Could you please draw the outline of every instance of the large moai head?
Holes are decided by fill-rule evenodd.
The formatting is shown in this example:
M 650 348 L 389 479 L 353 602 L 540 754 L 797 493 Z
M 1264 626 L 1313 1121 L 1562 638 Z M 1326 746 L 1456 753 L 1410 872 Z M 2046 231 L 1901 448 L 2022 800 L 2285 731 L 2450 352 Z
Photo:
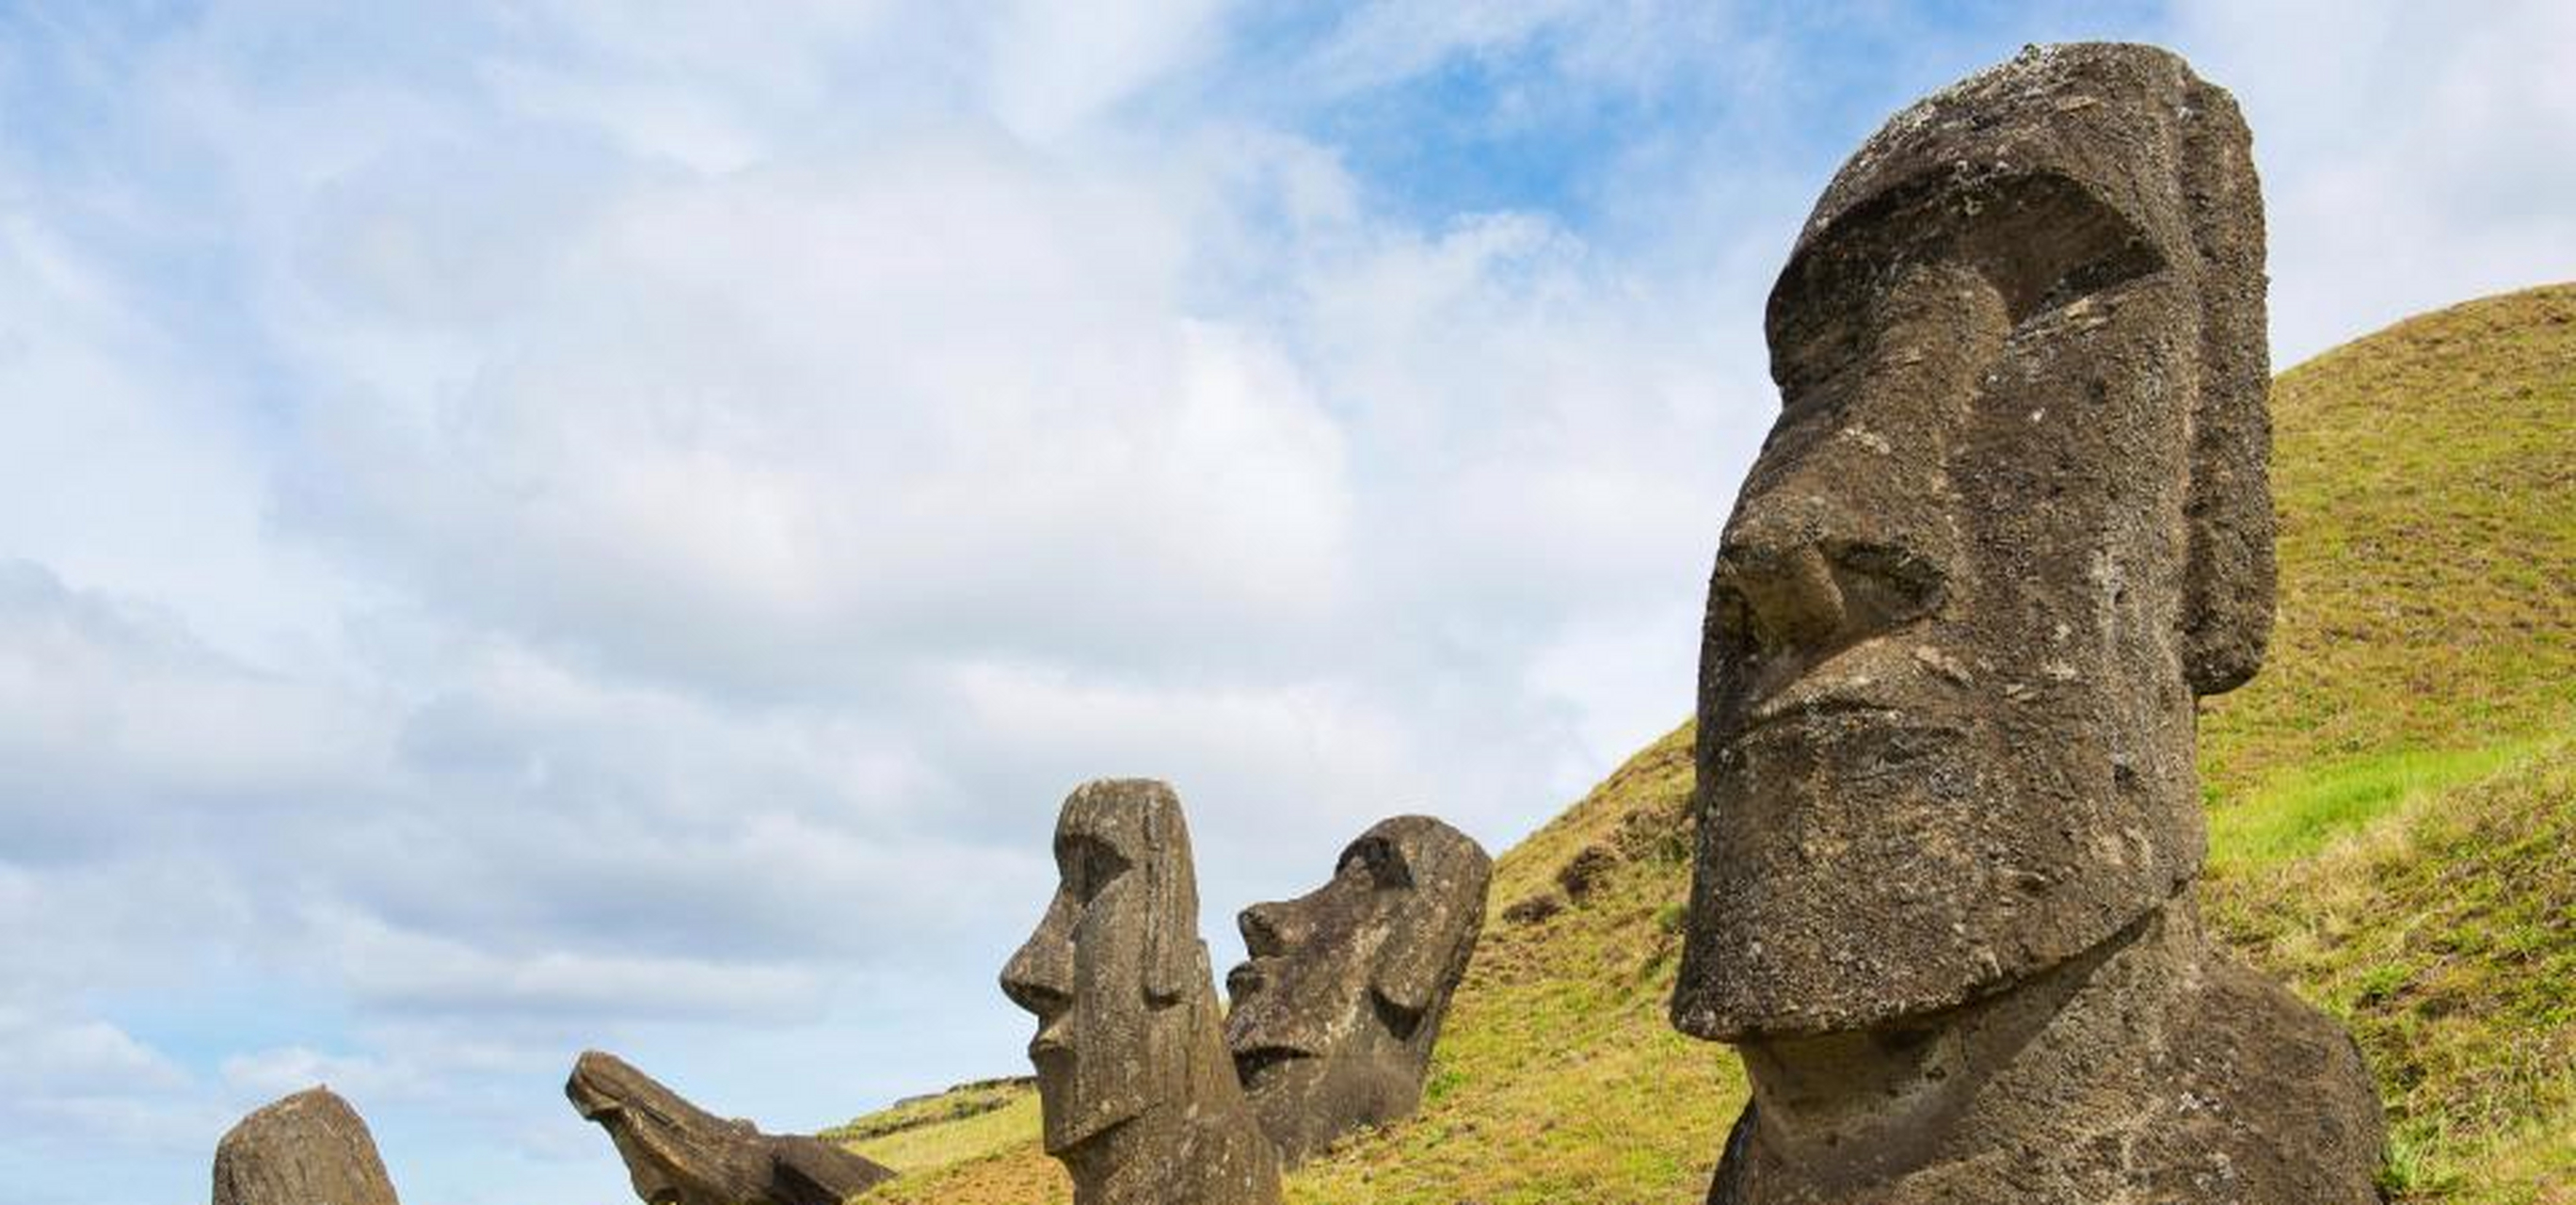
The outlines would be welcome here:
M 1770 298 L 1766 330 L 1784 406 L 1725 527 L 1710 589 L 1697 705 L 1699 852 L 1673 1020 L 1686 1033 L 1733 1041 L 1876 1027 L 1990 994 L 2101 943 L 2170 898 L 2199 871 L 2205 845 L 2193 765 L 2195 698 L 2239 685 L 2261 662 L 2273 595 L 2260 203 L 2245 126 L 2232 99 L 2167 52 L 2138 45 L 2037 48 L 1898 114 L 1850 160 L 1823 194 Z
M 1475 841 L 1438 819 L 1403 815 L 1376 824 L 1345 848 L 1328 883 L 1297 899 L 1253 905 L 1237 917 L 1250 958 L 1228 974 L 1227 1046 L 1264 1130 L 1293 1165 L 1354 1129 L 1407 1117 L 1419 1106 L 1424 1076 L 1450 997 L 1463 976 L 1483 920 L 1492 861 Z
M 1153 1111 L 1185 1109 L 1195 1103 L 1203 1029 L 1211 1040 L 1217 1022 L 1209 960 L 1196 931 L 1198 907 L 1188 833 L 1177 796 L 1160 781 L 1099 780 L 1079 786 L 1063 804 L 1053 843 L 1061 883 L 1035 932 L 1007 963 L 1001 981 L 1006 995 L 1039 1018 L 1040 1028 L 1029 1049 L 1041 1090 L 1045 1149 L 1059 1157 L 1106 1131 Z

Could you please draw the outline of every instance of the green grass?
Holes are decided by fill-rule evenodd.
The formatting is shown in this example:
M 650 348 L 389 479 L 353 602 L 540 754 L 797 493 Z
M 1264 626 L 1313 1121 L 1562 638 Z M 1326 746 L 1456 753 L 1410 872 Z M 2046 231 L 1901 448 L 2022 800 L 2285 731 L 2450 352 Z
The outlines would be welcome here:
M 2281 519 L 2281 603 L 2270 662 L 2253 684 L 2205 708 L 2200 753 L 2213 826 L 2206 912 L 2242 954 L 2351 1026 L 2383 1088 L 2394 1140 L 2383 1180 L 2409 1205 L 2576 1205 L 2576 709 L 2576 286 L 2487 299 L 2400 324 L 2293 369 L 2275 383 L 2275 492 Z M 1725 1049 L 1679 1038 L 1664 1021 L 1687 874 L 1688 727 L 1660 739 L 1498 862 L 1487 935 L 1457 997 L 1419 1117 L 1348 1141 L 1290 1178 L 1289 1197 L 1302 1205 L 1417 1205 L 1697 1201 L 1745 1088 Z M 1035 1115 L 1025 1103 L 926 1123 L 939 1102 L 914 1102 L 909 1125 L 867 1140 L 914 1171 L 874 1197 L 898 1205 L 1047 1205 L 1071 1200 L 1062 1174 L 1035 1149 Z M 1609 868 L 1580 900 L 1568 899 L 1556 874 L 1579 857 L 1608 855 Z M 1560 909 L 1534 924 L 1503 920 L 1507 906 L 1544 898 Z
M 2249 686 L 2211 701 L 2202 736 L 2204 781 L 2224 800 L 2244 799 L 2288 775 L 2399 750 L 2462 750 L 2565 729 L 2576 717 L 2576 400 L 2576 287 L 2556 286 L 2477 301 L 2407 321 L 2295 367 L 2276 381 L 2273 483 L 2280 523 L 2280 596 L 2270 659 Z
M 2542 745 L 2524 739 L 2481 748 L 2430 751 L 2403 750 L 2356 758 L 2329 766 L 2285 772 L 2240 804 L 2214 810 L 2210 818 L 2210 859 L 2215 871 L 2226 873 L 2273 866 L 2314 856 L 2334 838 L 2354 833 L 2409 802 L 2440 793 L 2531 758 Z
M 2576 866 L 2576 742 L 2562 741 L 2498 759 L 2499 769 L 2446 790 L 2415 791 L 2376 821 L 2330 841 L 2310 857 L 2267 865 L 2237 861 L 2213 877 L 2208 900 L 2219 925 L 2304 995 L 2343 1018 L 2361 1043 L 2389 1106 L 2393 1140 L 2388 1181 L 2416 1199 L 2489 1202 L 2532 1201 L 2540 1184 L 2576 1182 L 2568 1128 L 2576 1123 Z M 2497 1168 L 2518 1165 L 2543 1178 L 2497 1177 Z
M 1003 1152 L 1025 1144 L 1038 1130 L 1038 1100 L 1032 1084 L 1023 1079 L 968 1084 L 938 1095 L 912 1100 L 821 1134 L 901 1173 L 941 1168 Z

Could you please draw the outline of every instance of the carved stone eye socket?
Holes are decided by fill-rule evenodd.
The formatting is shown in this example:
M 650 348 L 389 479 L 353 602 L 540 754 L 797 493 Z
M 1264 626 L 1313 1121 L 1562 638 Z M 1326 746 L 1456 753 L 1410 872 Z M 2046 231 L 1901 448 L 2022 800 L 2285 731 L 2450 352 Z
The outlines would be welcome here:
M 2002 295 L 2013 325 L 2166 268 L 2164 254 L 2134 221 L 2070 178 L 2047 171 L 1984 181 L 1971 196 L 1955 193 L 1946 177 L 1919 178 L 1889 189 L 1845 212 L 1800 249 L 1775 285 L 1765 314 L 1774 377 L 1788 398 L 1838 395 L 1834 381 L 1857 370 L 1873 346 L 1881 317 L 1873 309 L 1914 266 L 1947 262 L 1972 268 Z
M 1412 887 L 1412 879 L 1409 866 L 1400 851 L 1392 843 L 1380 838 L 1363 838 L 1346 850 L 1336 872 L 1338 876 L 1344 874 L 1365 874 L 1372 886 L 1379 889 Z
M 1126 872 L 1132 864 L 1108 843 L 1093 837 L 1076 835 L 1064 839 L 1058 843 L 1056 854 L 1064 890 L 1081 903 L 1088 904 L 1108 885 Z

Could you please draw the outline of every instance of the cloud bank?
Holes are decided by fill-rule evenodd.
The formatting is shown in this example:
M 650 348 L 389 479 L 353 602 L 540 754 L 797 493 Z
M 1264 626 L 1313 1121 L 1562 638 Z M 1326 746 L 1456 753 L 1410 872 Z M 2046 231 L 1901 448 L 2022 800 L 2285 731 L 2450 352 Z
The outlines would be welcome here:
M 2248 103 L 2273 201 L 2276 338 L 2291 356 L 2460 296 L 2569 274 L 2564 156 L 2576 102 L 2549 54 L 2576 33 L 2551 6 L 2497 7 L 2480 23 L 2207 6 L 2100 16 L 1645 3 L 785 5 L 738 13 L 561 2 L 513 5 L 80 7 L 0 17 L 0 277 L 0 953 L 0 1171 L 36 1205 L 104 1205 L 198 1191 L 215 1136 L 243 1109 L 319 1078 L 356 1098 L 418 1201 L 580 1200 L 619 1190 L 613 1156 L 554 1096 L 574 1050 L 613 1045 L 720 1111 L 816 1127 L 898 1094 L 1017 1068 L 1026 1026 L 990 981 L 1053 887 L 1044 835 L 1065 790 L 1100 774 L 1170 777 L 1191 806 L 1212 941 L 1226 945 L 1233 907 L 1308 886 L 1352 833 L 1393 810 L 1436 810 L 1501 849 L 1687 710 L 1705 557 L 1773 405 L 1757 330 L 1768 277 L 1821 180 L 1887 111 L 2030 40 L 2097 33 L 2170 39 Z

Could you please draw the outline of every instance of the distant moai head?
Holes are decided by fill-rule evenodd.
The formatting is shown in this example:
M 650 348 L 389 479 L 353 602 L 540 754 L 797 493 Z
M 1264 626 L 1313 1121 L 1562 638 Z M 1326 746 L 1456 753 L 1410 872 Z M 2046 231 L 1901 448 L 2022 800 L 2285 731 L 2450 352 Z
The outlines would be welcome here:
M 1673 1020 L 1685 1033 L 1730 1040 L 1865 1028 L 1942 1009 L 1999 989 L 2104 941 L 2170 897 L 2199 871 L 2205 845 L 2193 764 L 2195 698 L 2235 687 L 2261 663 L 2273 598 L 2261 209 L 2246 128 L 2231 97 L 2150 46 L 2083 45 L 2037 49 L 1901 112 L 1847 163 L 1817 205 L 1770 297 L 1766 330 L 1783 407 L 1724 531 L 1709 592 L 1697 703 L 1699 851 Z
M 1041 1021 L 1030 1050 L 1041 1092 L 1045 1149 L 1056 1156 L 1151 1110 L 1188 1106 L 1199 1089 L 1197 1028 L 1213 1043 L 1217 1021 L 1209 960 L 1196 931 L 1198 907 L 1189 839 L 1179 801 L 1167 785 L 1149 780 L 1101 780 L 1078 787 L 1063 805 L 1053 843 L 1061 883 L 1035 932 L 1007 963 L 1001 981 L 1006 995 Z
M 1343 850 L 1331 881 L 1298 899 L 1253 905 L 1237 917 L 1250 959 L 1230 971 L 1227 1045 L 1264 1129 L 1292 1165 L 1358 1127 L 1401 1119 L 1417 1109 L 1430 1056 L 1451 995 L 1463 976 L 1483 920 L 1492 861 L 1475 841 L 1438 819 L 1403 815 L 1377 823 Z
M 211 1199 L 214 1205 L 397 1205 L 397 1196 L 364 1121 L 345 1100 L 319 1085 L 277 1100 L 247 1115 L 220 1139 L 213 1163 Z

